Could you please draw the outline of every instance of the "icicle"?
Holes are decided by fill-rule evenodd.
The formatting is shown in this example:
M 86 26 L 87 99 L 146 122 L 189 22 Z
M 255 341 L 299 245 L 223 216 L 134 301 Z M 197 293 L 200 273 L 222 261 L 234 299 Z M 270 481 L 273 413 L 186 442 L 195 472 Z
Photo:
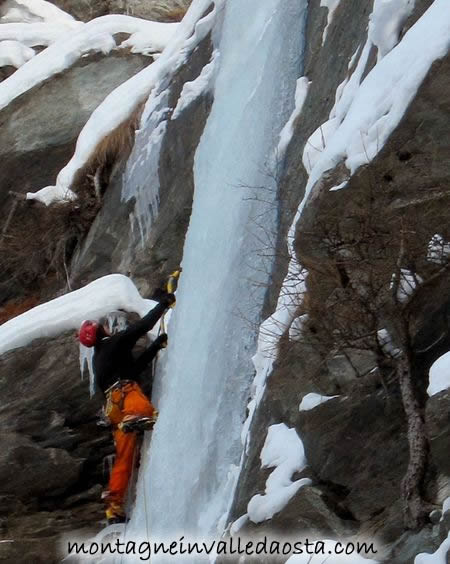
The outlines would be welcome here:
M 95 378 L 93 366 L 93 357 L 94 349 L 86 347 L 80 344 L 80 371 L 82 380 L 84 379 L 84 375 L 86 364 L 88 369 L 89 375 L 89 385 L 90 397 L 94 396 L 95 390 Z
M 126 313 L 118 311 L 114 311 L 109 313 L 106 318 L 107 324 L 108 324 L 108 328 L 111 334 L 114 334 L 123 330 L 126 329 L 128 323 L 127 322 Z

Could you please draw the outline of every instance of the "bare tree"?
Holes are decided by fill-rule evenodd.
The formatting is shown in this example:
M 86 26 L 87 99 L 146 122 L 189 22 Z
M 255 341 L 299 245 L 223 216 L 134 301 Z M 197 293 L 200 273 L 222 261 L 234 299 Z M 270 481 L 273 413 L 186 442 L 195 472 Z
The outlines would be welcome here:
M 423 304 L 432 302 L 436 288 L 444 283 L 450 285 L 450 247 L 446 241 L 446 220 L 430 197 L 430 203 L 414 202 L 404 207 L 397 206 L 394 200 L 382 196 L 378 190 L 376 199 L 372 183 L 351 207 L 351 213 L 347 213 L 333 203 L 326 206 L 315 216 L 314 229 L 299 233 L 299 253 L 309 271 L 306 305 L 309 315 L 324 337 L 333 353 L 350 349 L 374 351 L 380 372 L 397 378 L 407 423 L 407 434 L 409 449 L 409 462 L 402 484 L 405 526 L 416 529 L 424 521 L 430 506 L 423 500 L 423 485 L 428 462 L 429 448 L 424 419 L 424 397 L 419 392 L 414 377 L 414 365 L 416 354 L 414 339 L 417 328 L 417 314 Z

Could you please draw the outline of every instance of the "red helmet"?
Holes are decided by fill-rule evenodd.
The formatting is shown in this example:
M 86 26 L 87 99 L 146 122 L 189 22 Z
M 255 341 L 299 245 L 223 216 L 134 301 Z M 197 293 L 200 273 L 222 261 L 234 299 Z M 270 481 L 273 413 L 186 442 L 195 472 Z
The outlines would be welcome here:
M 79 339 L 80 343 L 87 347 L 91 347 L 95 345 L 97 340 L 97 332 L 99 325 L 96 321 L 87 320 L 82 323 L 79 332 Z

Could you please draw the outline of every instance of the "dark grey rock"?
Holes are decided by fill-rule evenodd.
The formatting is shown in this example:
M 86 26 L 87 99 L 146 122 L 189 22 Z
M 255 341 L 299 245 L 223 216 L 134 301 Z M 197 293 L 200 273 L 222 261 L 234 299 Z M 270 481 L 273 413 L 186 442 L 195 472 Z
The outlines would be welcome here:
M 430 439 L 432 459 L 439 471 L 448 477 L 450 473 L 449 441 L 450 431 L 450 393 L 448 389 L 433 396 L 428 400 L 426 408 L 426 421 L 428 433 Z
M 442 512 L 438 510 L 435 510 L 430 513 L 430 520 L 433 525 L 438 524 L 440 521 L 442 516 Z
M 17 475 L 7 491 L 15 495 L 5 497 L 11 510 L 6 517 L 8 530 L 13 538 L 28 538 L 19 546 L 0 545 L 0 560 L 5 555 L 6 561 L 54 562 L 59 535 L 65 531 L 92 529 L 95 533 L 103 516 L 103 507 L 99 494 L 107 479 L 104 470 L 104 459 L 114 451 L 109 431 L 96 426 L 97 415 L 102 403 L 102 398 L 89 399 L 88 382 L 80 378 L 78 345 L 72 333 L 50 340 L 37 340 L 28 346 L 0 357 L 0 384 L 6 392 L 6 400 L 0 406 L 0 422 L 3 431 L 17 438 L 18 444 L 26 446 L 30 461 L 43 466 L 53 464 L 52 471 L 59 479 L 52 482 L 39 471 L 34 474 L 34 490 L 29 482 L 33 474 L 24 475 L 17 463 L 16 449 L 8 449 L 9 456 L 0 460 L 0 475 L 7 483 L 11 473 Z M 168 126 L 167 138 L 161 153 L 161 216 L 156 220 L 151 247 L 140 251 L 137 247 L 129 254 L 134 279 L 145 293 L 162 282 L 169 271 L 179 265 L 191 210 L 193 191 L 192 169 L 194 155 L 212 102 L 208 95 L 200 98 Z M 74 262 L 73 283 L 76 287 L 104 274 L 128 271 L 129 266 L 122 264 L 126 250 L 137 242 L 130 228 L 129 214 L 135 204 L 132 200 L 128 206 L 121 203 L 122 173 L 126 164 L 122 162 L 116 166 L 112 182 L 105 194 L 103 208 L 93 226 L 82 251 Z M 194 52 L 190 61 L 178 71 L 171 84 L 170 105 L 174 107 L 185 82 L 196 78 L 211 57 L 211 44 L 208 37 Z M 17 498 L 19 490 L 23 491 L 23 512 Z M 171 158 L 170 170 L 165 170 Z M 76 467 L 78 474 L 70 474 Z M 158 262 L 157 255 L 165 258 Z
M 72 457 L 65 450 L 53 448 L 43 448 L 30 440 L 18 434 L 13 433 L 9 434 L 2 434 L 0 456 L 0 495 L 15 495 L 21 499 L 26 500 L 33 496 L 52 495 L 66 491 L 77 482 L 80 474 L 82 461 Z
M 54 183 L 58 172 L 67 162 L 73 153 L 75 142 L 80 131 L 94 110 L 113 89 L 149 64 L 152 59 L 139 55 L 131 55 L 120 52 L 113 52 L 107 57 L 97 54 L 82 58 L 72 67 L 25 93 L 0 112 L 0 153 L 3 171 L 0 180 L 0 202 L 3 213 L 9 211 L 7 190 L 19 192 L 33 191 Z
M 134 199 L 125 204 L 122 199 L 122 192 L 125 182 L 148 183 L 148 170 L 147 153 L 144 142 L 142 146 L 135 146 L 128 162 L 129 167 L 138 161 L 132 173 L 127 173 L 126 162 L 117 167 L 107 191 L 104 203 L 82 247 L 73 260 L 72 269 L 72 279 L 74 287 L 111 272 L 120 272 L 130 275 L 142 293 L 147 296 L 158 286 L 164 284 L 170 272 L 179 267 L 181 261 L 184 242 L 191 212 L 194 185 L 192 168 L 195 151 L 201 136 L 212 102 L 210 95 L 199 96 L 176 120 L 170 120 L 171 113 L 175 107 L 184 83 L 195 79 L 210 59 L 212 51 L 210 38 L 206 37 L 187 61 L 173 77 L 170 84 L 162 86 L 169 88 L 167 126 L 159 158 L 159 208 L 155 210 L 153 225 L 143 248 L 139 228 L 135 225 L 131 228 L 130 215 L 135 209 Z
M 179 21 L 185 10 L 190 5 L 190 0 L 168 0 L 164 2 L 157 0 L 104 0 L 100 1 L 96 0 L 52 0 L 53 3 L 78 19 L 84 21 L 89 21 L 93 18 L 109 14 L 125 14 L 140 18 L 158 21 Z

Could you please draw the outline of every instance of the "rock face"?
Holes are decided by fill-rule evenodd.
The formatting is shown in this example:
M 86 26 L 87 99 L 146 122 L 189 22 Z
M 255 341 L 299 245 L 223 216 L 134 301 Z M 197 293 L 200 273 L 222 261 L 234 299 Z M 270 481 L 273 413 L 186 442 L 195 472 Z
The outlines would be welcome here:
M 0 183 L 1 210 L 4 214 L 7 209 L 8 189 L 23 193 L 54 183 L 56 175 L 71 157 L 79 133 L 94 110 L 114 88 L 141 70 L 151 62 L 151 58 L 118 52 L 106 57 L 98 54 L 82 58 L 72 67 L 21 96 L 0 113 L 0 153 L 4 171 Z
M 27 347 L 6 354 L 0 358 L 0 384 L 8 388 L 8 401 L 0 406 L 0 421 L 2 425 L 2 451 L 0 455 L 0 468 L 3 529 L 1 538 L 6 541 L 21 538 L 21 543 L 9 542 L 0 543 L 0 561 L 59 562 L 59 538 L 76 530 L 80 535 L 96 533 L 102 526 L 103 508 L 100 495 L 108 480 L 107 460 L 114 450 L 109 431 L 96 426 L 103 399 L 96 396 L 90 401 L 87 381 L 80 379 L 78 344 L 72 335 L 64 335 L 57 339 L 37 341 Z M 174 120 L 170 118 L 184 84 L 195 79 L 211 58 L 211 42 L 208 36 L 173 77 L 168 92 L 167 130 L 159 154 L 159 206 L 148 242 L 143 248 L 139 231 L 133 231 L 129 215 L 135 212 L 136 201 L 134 197 L 126 204 L 121 203 L 130 168 L 146 178 L 149 154 L 145 137 L 137 143 L 128 163 L 126 156 L 116 164 L 99 213 L 83 245 L 72 259 L 71 282 L 75 288 L 107 273 L 116 272 L 131 273 L 144 296 L 165 280 L 170 271 L 179 266 L 193 199 L 193 159 L 212 101 L 208 92 L 200 96 Z M 38 120 L 39 104 L 48 112 L 58 113 L 66 102 L 47 98 L 51 92 L 60 92 L 61 85 L 51 81 L 25 100 L 34 117 L 15 108 L 15 117 L 20 120 L 34 119 L 40 128 L 47 126 L 45 143 L 31 151 L 40 138 L 35 139 L 30 125 L 17 134 L 23 151 L 28 150 L 29 167 L 36 166 L 35 155 L 45 153 L 49 135 L 67 151 L 73 147 L 67 129 L 71 124 L 74 137 L 91 110 L 94 100 L 101 101 L 89 79 L 102 63 L 120 81 L 119 75 L 129 68 L 129 60 L 113 57 L 99 62 L 85 61 L 64 76 L 53 79 L 85 83 L 92 91 L 92 105 L 80 107 L 82 101 L 73 88 L 74 112 L 64 114 L 65 128 L 60 132 L 56 118 Z M 52 166 L 40 172 L 43 184 L 51 180 L 51 172 L 66 163 L 53 157 Z M 130 59 L 138 68 L 149 60 L 135 57 Z M 83 66 L 92 66 L 83 80 Z M 24 464 L 33 469 L 28 474 L 22 471 Z M 10 128 L 1 134 L 13 136 L 14 131 Z M 13 115 L 9 108 L 4 119 Z
M 0 543 L 0 561 L 7 562 L 21 560 L 28 555 L 27 561 L 45 562 L 46 551 L 50 560 L 55 552 L 55 534 L 76 529 L 91 529 L 103 517 L 98 499 L 104 480 L 103 458 L 113 452 L 109 431 L 96 425 L 101 404 L 101 398 L 89 399 L 88 381 L 80 378 L 77 346 L 71 333 L 52 340 L 51 344 L 46 340 L 35 341 L 32 345 L 4 355 L 0 360 L 0 380 L 5 400 L 0 408 L 1 436 L 0 477 L 0 495 L 2 510 L 2 539 L 21 539 L 20 543 Z
M 99 2 L 95 0 L 54 0 L 53 3 L 78 19 L 82 21 L 89 21 L 93 18 L 109 14 L 125 14 L 145 19 L 168 22 L 173 21 L 180 21 L 190 3 L 190 0 L 169 0 L 165 1 L 157 0 L 103 0 Z
M 450 57 L 435 63 L 390 139 L 371 165 L 358 170 L 344 191 L 330 192 L 344 166 L 340 163 L 324 177 L 296 227 L 295 248 L 300 262 L 311 268 L 305 298 L 297 313 L 309 315 L 300 338 L 282 337 L 279 354 L 251 427 L 251 440 L 235 492 L 230 522 L 246 514 L 251 497 L 264 491 L 270 470 L 261 468 L 261 451 L 270 425 L 282 422 L 296 430 L 304 445 L 307 467 L 292 479 L 309 478 L 312 484 L 299 489 L 283 509 L 262 523 L 247 522 L 239 533 L 261 535 L 290 533 L 300 538 L 369 538 L 378 541 L 379 560 L 393 564 L 412 564 L 417 552 L 434 552 L 449 532 L 450 516 L 439 513 L 443 501 L 449 494 L 449 390 L 428 398 L 425 392 L 431 363 L 448 350 L 450 281 L 446 275 L 429 284 L 434 298 L 418 299 L 410 311 L 409 324 L 414 363 L 413 381 L 429 441 L 428 465 L 422 495 L 437 512 L 418 530 L 405 530 L 400 487 L 409 461 L 406 417 L 399 384 L 391 363 L 381 363 L 378 348 L 334 347 L 332 337 L 339 328 L 330 324 L 324 331 L 319 306 L 331 295 L 341 299 L 356 270 L 336 273 L 319 227 L 331 213 L 342 218 L 358 216 L 360 204 L 377 192 L 373 212 L 378 228 L 391 234 L 399 210 L 414 210 L 429 236 L 438 233 L 450 241 L 447 205 L 450 143 L 448 120 L 450 113 Z M 0 382 L 6 400 L 0 406 L 1 441 L 0 462 L 0 533 L 0 562 L 58 562 L 57 545 L 60 535 L 75 530 L 98 530 L 103 515 L 99 495 L 106 482 L 104 460 L 113 450 L 109 433 L 95 425 L 102 398 L 88 399 L 88 382 L 80 380 L 77 345 L 70 334 L 51 341 L 39 341 L 0 357 Z M 101 208 L 85 239 L 71 257 L 69 282 L 74 289 L 110 272 L 129 274 L 146 297 L 180 264 L 192 206 L 194 156 L 214 98 L 209 91 L 199 96 L 176 118 L 173 113 L 185 83 L 195 80 L 212 56 L 211 38 L 207 36 L 158 94 L 168 92 L 159 102 L 157 124 L 149 117 L 136 135 L 131 155 L 118 155 L 102 197 Z M 91 112 L 112 88 L 151 62 L 145 57 L 113 54 L 109 57 L 91 56 L 25 95 L 0 114 L 0 152 L 3 174 L 0 180 L 0 207 L 4 222 L 11 208 L 7 190 L 22 192 L 51 183 L 71 155 L 77 135 Z M 309 177 L 300 158 L 309 137 L 328 118 L 338 87 L 348 75 L 349 61 L 365 41 L 372 4 L 358 0 L 340 0 L 323 46 L 323 35 L 328 13 L 318 0 L 309 1 L 304 74 L 311 82 L 302 113 L 296 123 L 279 181 L 280 209 L 276 269 L 266 306 L 273 309 L 287 265 L 285 238 Z M 110 13 L 124 13 L 151 18 L 162 11 L 156 2 L 140 0 L 121 1 L 59 0 L 54 3 L 83 20 Z M 307 411 L 299 411 L 300 401 L 310 392 L 336 397 Z M 404 34 L 431 4 L 431 0 L 416 0 L 415 9 L 404 25 Z M 345 223 L 345 236 L 358 234 L 353 222 Z M 373 51 L 364 74 L 376 63 Z M 152 134 L 163 130 L 159 146 Z M 387 311 L 386 324 L 396 325 Z M 13 284 L 7 289 L 13 296 L 17 289 Z M 64 291 L 60 282 L 55 292 Z
M 212 50 L 210 40 L 208 36 L 193 53 L 187 65 L 182 66 L 173 78 L 167 103 L 169 111 L 162 121 L 167 124 L 160 151 L 156 156 L 159 164 L 157 178 L 149 180 L 147 171 L 153 155 L 146 151 L 147 137 L 137 138 L 137 144 L 128 162 L 117 167 L 107 192 L 104 204 L 92 227 L 83 247 L 73 260 L 72 280 L 75 287 L 111 272 L 129 273 L 144 295 L 149 295 L 154 288 L 164 282 L 168 274 L 180 265 L 185 235 L 190 217 L 194 187 L 193 182 L 193 159 L 212 101 L 208 93 L 197 98 L 175 121 L 171 116 L 184 84 L 195 79 L 210 59 Z M 130 216 L 138 214 L 135 197 L 128 201 L 127 205 L 123 205 L 123 194 L 125 185 L 129 182 L 141 182 L 149 190 L 156 189 L 158 193 L 158 207 L 154 212 L 154 219 L 144 247 L 139 228 L 131 229 Z
M 8 222 L 26 221 L 29 230 L 39 230 L 38 224 L 42 224 L 39 206 L 31 202 L 18 201 L 17 197 L 55 183 L 57 174 L 70 159 L 74 151 L 77 138 L 81 130 L 94 110 L 112 90 L 151 63 L 152 58 L 123 52 L 114 52 L 107 56 L 95 54 L 81 58 L 76 64 L 17 98 L 0 113 L 0 154 L 3 172 L 0 181 L 0 219 L 5 228 L 5 236 L 11 235 Z M 17 294 L 20 283 L 15 282 L 5 265 L 5 270 L 0 277 L 2 288 L 2 301 Z
M 390 370 L 378 366 L 376 351 L 355 349 L 333 350 L 333 335 L 338 329 L 329 322 L 326 331 L 311 304 L 324 303 L 326 296 L 344 295 L 345 282 L 330 265 L 326 235 L 319 230 L 329 219 L 358 217 L 361 201 L 374 192 L 374 216 L 378 228 L 389 230 L 400 216 L 398 211 L 408 209 L 409 217 L 428 218 L 417 229 L 425 246 L 434 233 L 447 233 L 448 211 L 443 211 L 441 198 L 448 198 L 447 180 L 450 173 L 449 162 L 443 155 L 450 151 L 448 121 L 450 107 L 442 92 L 449 92 L 448 67 L 450 60 L 448 56 L 434 64 L 399 125 L 375 160 L 352 177 L 345 191 L 328 191 L 338 183 L 342 163 L 325 175 L 297 224 L 296 251 L 300 263 L 308 267 L 307 293 L 298 315 L 309 313 L 301 339 L 282 338 L 278 358 L 268 382 L 265 394 L 252 424 L 249 450 L 236 491 L 231 521 L 246 514 L 250 498 L 264 490 L 267 470 L 261 468 L 260 454 L 270 425 L 282 422 L 296 430 L 304 445 L 308 467 L 306 471 L 320 497 L 311 496 L 309 487 L 302 487 L 285 508 L 268 521 L 259 524 L 247 523 L 238 534 L 287 531 L 299 537 L 336 535 L 341 538 L 356 535 L 377 539 L 381 547 L 378 557 L 387 562 L 411 564 L 419 551 L 434 552 L 447 535 L 448 527 L 427 522 L 420 531 L 404 531 L 400 493 L 409 458 L 406 421 L 398 383 Z M 365 43 L 367 18 L 373 7 L 365 3 L 342 0 L 336 10 L 325 44 L 321 47 L 326 11 L 316 2 L 310 2 L 308 19 L 307 52 L 304 74 L 312 82 L 287 154 L 279 189 L 285 202 L 281 231 L 289 226 L 308 177 L 300 157 L 309 137 L 328 117 L 335 100 L 336 90 L 348 74 L 348 63 L 357 48 Z M 417 351 L 413 371 L 414 386 L 426 413 L 426 431 L 430 441 L 427 476 L 423 493 L 426 500 L 438 507 L 449 494 L 448 443 L 448 395 L 446 391 L 428 399 L 425 393 L 430 365 L 448 350 L 448 275 L 437 280 L 431 297 L 418 298 L 409 318 L 413 350 Z M 298 412 L 301 399 L 310 392 L 337 397 L 309 411 Z M 405 25 L 404 33 L 425 11 L 432 2 L 419 2 Z M 349 221 L 342 234 L 357 241 L 358 232 Z M 365 70 L 366 75 L 375 62 L 372 55 Z M 432 196 L 437 186 L 441 197 Z M 283 248 L 277 250 L 282 264 Z M 332 518 L 341 520 L 338 527 Z

